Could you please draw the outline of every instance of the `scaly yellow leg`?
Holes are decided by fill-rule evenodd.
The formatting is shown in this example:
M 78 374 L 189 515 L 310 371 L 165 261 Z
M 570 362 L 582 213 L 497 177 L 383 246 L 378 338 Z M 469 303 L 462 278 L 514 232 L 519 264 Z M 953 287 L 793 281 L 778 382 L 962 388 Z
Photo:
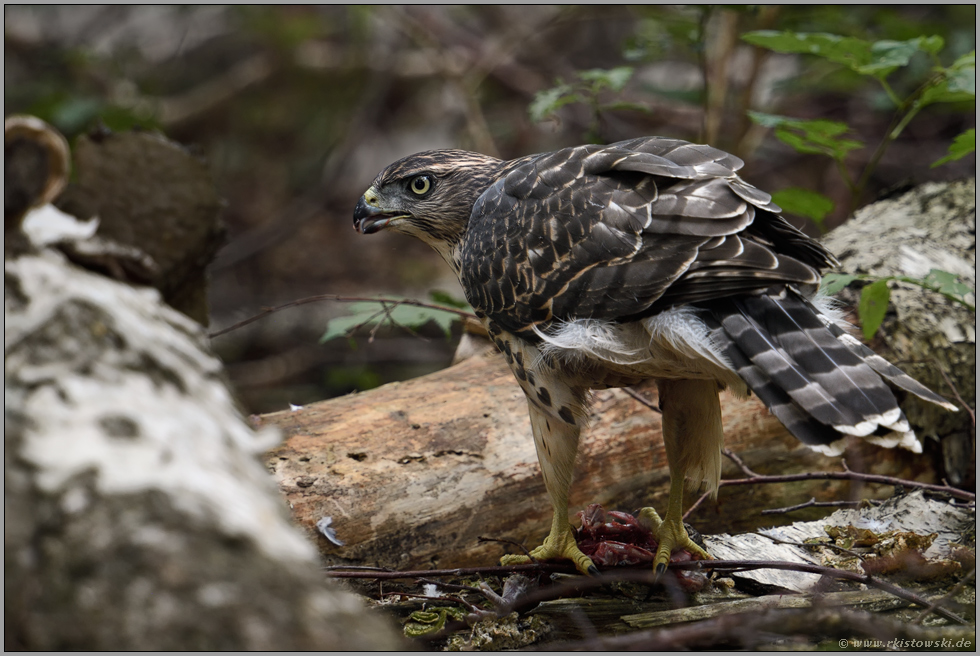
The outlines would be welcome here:
M 545 484 L 553 507 L 553 516 L 551 530 L 542 545 L 529 552 L 535 560 L 550 560 L 563 559 L 572 560 L 580 572 L 591 575 L 598 574 L 598 570 L 589 558 L 577 546 L 568 517 L 568 496 L 580 430 L 577 419 L 566 412 L 567 419 L 552 416 L 529 401 L 529 410 L 534 441 Z M 502 565 L 522 564 L 531 560 L 525 555 L 504 555 L 501 560 Z M 558 397 L 553 388 L 552 397 Z M 574 423 L 567 420 L 574 419 Z
M 659 543 L 658 550 L 654 562 L 654 569 L 658 576 L 666 570 L 672 553 L 677 550 L 686 550 L 702 559 L 711 559 L 710 555 L 702 548 L 690 539 L 683 524 L 683 497 L 684 481 L 683 477 L 672 476 L 666 517 L 662 520 L 655 509 L 648 507 L 641 509 L 637 518 L 641 525 L 645 526 L 651 530 Z
M 684 549 L 703 559 L 711 559 L 710 555 L 690 539 L 683 525 L 683 493 L 687 476 L 697 486 L 704 482 L 713 491 L 717 490 L 721 467 L 720 453 L 723 442 L 720 404 L 718 398 L 718 383 L 710 379 L 662 380 L 658 381 L 660 407 L 662 411 L 662 430 L 671 479 L 667 513 L 662 520 L 653 508 L 643 508 L 638 517 L 640 522 L 651 529 L 659 543 L 653 566 L 657 574 L 665 572 L 672 551 Z

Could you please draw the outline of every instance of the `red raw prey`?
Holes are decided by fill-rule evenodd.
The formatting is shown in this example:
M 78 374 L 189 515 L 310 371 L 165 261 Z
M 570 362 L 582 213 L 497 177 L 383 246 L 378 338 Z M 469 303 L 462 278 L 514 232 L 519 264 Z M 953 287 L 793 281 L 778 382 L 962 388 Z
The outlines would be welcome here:
M 587 509 L 578 513 L 582 526 L 575 530 L 578 547 L 599 567 L 632 566 L 644 564 L 652 565 L 659 545 L 651 531 L 641 525 L 632 514 L 616 511 L 605 511 L 600 504 L 590 504 Z M 700 591 L 707 583 L 707 579 L 703 574 L 681 570 L 677 575 L 678 582 L 689 592 Z M 685 562 L 695 559 L 695 555 L 683 550 L 671 554 L 670 562 Z

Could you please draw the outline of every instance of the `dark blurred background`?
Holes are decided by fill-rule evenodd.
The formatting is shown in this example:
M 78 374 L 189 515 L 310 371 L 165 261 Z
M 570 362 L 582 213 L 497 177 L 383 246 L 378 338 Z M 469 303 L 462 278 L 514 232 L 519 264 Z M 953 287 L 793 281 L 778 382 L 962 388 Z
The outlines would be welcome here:
M 642 135 L 661 135 L 711 143 L 745 159 L 744 178 L 770 192 L 797 186 L 820 192 L 834 201 L 834 210 L 818 225 L 802 217 L 789 217 L 814 236 L 844 221 L 854 201 L 834 162 L 823 156 L 799 153 L 746 119 L 746 110 L 846 122 L 865 147 L 848 154 L 846 168 L 857 178 L 892 123 L 896 111 L 879 84 L 824 59 L 759 50 L 739 40 L 741 33 L 762 29 L 834 33 L 873 41 L 939 35 L 946 41 L 938 59 L 944 66 L 975 47 L 976 5 L 881 6 L 653 7 L 446 6 L 442 7 L 239 7 L 5 6 L 5 113 L 31 113 L 51 122 L 71 140 L 97 127 L 156 129 L 207 158 L 225 206 L 228 242 L 211 270 L 212 329 L 227 326 L 266 308 L 315 294 L 372 295 L 383 293 L 426 299 L 433 289 L 463 298 L 457 283 L 441 260 L 422 243 L 394 234 L 359 236 L 351 229 L 354 204 L 381 168 L 404 155 L 431 148 L 458 147 L 509 158 L 592 141 L 610 142 Z M 391 328 L 319 344 L 328 319 L 345 314 L 344 303 L 303 304 L 213 340 L 247 409 L 256 413 L 276 410 L 435 371 L 450 363 L 459 331 L 450 340 L 434 325 L 415 332 Z M 926 107 L 887 150 L 860 195 L 859 205 L 905 185 L 974 175 L 974 156 L 931 169 L 957 135 L 976 125 L 973 103 L 945 103 Z M 533 121 L 528 108 L 560 83 L 577 84 L 584 101 L 565 104 L 543 120 Z M 902 98 L 912 93 L 935 63 L 921 53 L 888 80 Z M 608 85 L 593 96 L 579 73 L 595 69 L 612 70 L 633 67 L 622 90 Z M 616 82 L 616 72 L 598 76 Z

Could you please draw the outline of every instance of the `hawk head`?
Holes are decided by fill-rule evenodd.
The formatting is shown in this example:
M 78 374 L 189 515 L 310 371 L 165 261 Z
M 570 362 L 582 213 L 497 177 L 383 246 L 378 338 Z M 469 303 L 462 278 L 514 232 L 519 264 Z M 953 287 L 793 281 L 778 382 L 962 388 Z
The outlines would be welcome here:
M 473 152 L 446 149 L 422 152 L 395 162 L 381 172 L 357 203 L 354 213 L 354 227 L 358 232 L 370 234 L 387 228 L 419 238 L 434 248 L 452 265 L 452 251 L 461 240 L 475 202 L 499 174 L 504 164 L 501 160 Z

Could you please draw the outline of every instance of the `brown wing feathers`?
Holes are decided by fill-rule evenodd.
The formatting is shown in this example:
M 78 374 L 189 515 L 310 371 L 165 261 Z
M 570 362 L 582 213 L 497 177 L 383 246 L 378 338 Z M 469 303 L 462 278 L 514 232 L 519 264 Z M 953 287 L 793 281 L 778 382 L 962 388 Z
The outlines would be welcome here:
M 545 328 L 551 319 L 598 318 L 627 321 L 673 306 L 737 293 L 758 292 L 779 281 L 810 287 L 820 281 L 816 270 L 788 255 L 778 254 L 769 237 L 786 234 L 810 241 L 787 224 L 751 230 L 757 224 L 781 223 L 769 196 L 734 177 L 743 162 L 719 150 L 675 140 L 646 138 L 606 146 L 582 146 L 522 160 L 482 195 L 472 213 L 464 244 L 463 284 L 485 307 L 479 308 L 512 332 L 534 339 L 532 327 Z M 523 279 L 519 298 L 505 263 L 526 261 L 530 267 L 529 279 Z M 830 256 L 818 247 L 798 248 L 808 260 L 825 262 Z M 487 272 L 485 259 L 497 260 L 497 265 Z

